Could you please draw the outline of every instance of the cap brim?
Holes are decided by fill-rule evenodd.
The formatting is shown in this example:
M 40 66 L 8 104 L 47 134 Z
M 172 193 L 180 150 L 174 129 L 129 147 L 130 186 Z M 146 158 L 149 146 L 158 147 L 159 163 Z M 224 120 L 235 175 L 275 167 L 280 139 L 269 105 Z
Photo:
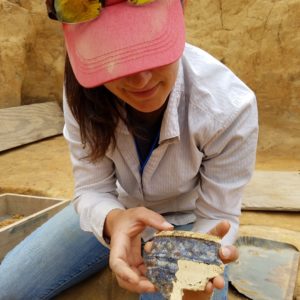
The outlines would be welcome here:
M 130 5 L 126 2 L 121 2 L 117 4 L 105 7 L 98 18 L 89 22 L 78 24 L 64 24 L 63 26 L 67 51 L 73 70 L 78 81 L 83 87 L 94 87 L 102 84 L 128 75 L 166 65 L 174 62 L 179 59 L 183 52 L 185 41 L 184 18 L 180 0 L 158 0 L 144 6 L 136 6 Z

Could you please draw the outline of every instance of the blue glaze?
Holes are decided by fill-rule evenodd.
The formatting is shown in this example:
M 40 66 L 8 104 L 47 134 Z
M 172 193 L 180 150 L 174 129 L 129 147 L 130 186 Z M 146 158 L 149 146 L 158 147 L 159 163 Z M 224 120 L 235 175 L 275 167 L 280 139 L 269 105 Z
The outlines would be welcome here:
M 146 274 L 148 278 L 159 290 L 167 300 L 173 288 L 172 283 L 175 279 L 175 275 L 178 270 L 177 260 L 186 260 L 215 265 L 222 265 L 222 261 L 218 258 L 218 252 L 220 247 L 219 243 L 202 239 L 170 236 L 172 237 L 162 236 L 158 236 L 154 238 L 151 252 L 144 255 L 144 260 L 147 266 L 147 272 Z
M 162 260 L 176 261 L 179 259 L 184 259 L 198 262 L 199 261 L 208 264 L 221 265 L 222 263 L 218 256 L 218 250 L 220 246 L 218 243 L 211 241 L 196 239 L 181 237 L 155 237 L 153 247 L 150 254 L 146 254 L 148 260 L 149 259 L 154 258 Z

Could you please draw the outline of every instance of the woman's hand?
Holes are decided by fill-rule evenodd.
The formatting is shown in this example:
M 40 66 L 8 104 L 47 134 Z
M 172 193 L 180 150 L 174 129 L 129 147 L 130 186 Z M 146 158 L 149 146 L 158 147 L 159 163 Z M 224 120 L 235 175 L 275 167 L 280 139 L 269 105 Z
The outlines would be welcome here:
M 127 290 L 138 293 L 151 292 L 157 291 L 154 286 L 145 276 L 146 268 L 144 264 L 141 252 L 141 232 L 148 226 L 152 227 L 160 231 L 165 230 L 172 230 L 173 226 L 167 222 L 161 215 L 146 208 L 142 207 L 141 207 L 124 210 L 116 209 L 111 211 L 108 215 L 105 222 L 104 233 L 111 238 L 111 247 L 109 263 L 112 270 L 115 274 L 119 285 Z

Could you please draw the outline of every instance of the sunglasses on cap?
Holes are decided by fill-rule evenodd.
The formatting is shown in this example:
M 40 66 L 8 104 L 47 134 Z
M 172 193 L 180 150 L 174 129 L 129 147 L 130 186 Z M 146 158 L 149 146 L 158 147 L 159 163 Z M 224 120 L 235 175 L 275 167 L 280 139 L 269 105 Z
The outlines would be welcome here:
M 120 2 L 124 2 L 124 0 L 76 0 L 46 0 L 47 9 L 49 18 L 65 23 L 73 24 L 85 22 L 90 21 L 98 17 L 105 6 L 116 4 Z M 148 4 L 156 0 L 127 0 L 128 3 L 136 6 L 140 6 Z

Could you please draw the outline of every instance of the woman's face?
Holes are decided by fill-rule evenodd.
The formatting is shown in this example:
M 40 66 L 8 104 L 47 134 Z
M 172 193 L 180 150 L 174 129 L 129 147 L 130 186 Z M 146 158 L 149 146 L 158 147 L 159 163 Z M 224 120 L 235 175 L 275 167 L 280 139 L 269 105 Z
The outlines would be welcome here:
M 164 104 L 170 93 L 175 83 L 179 64 L 179 60 L 174 63 L 147 71 L 143 71 L 135 74 L 118 79 L 105 84 L 104 85 L 107 89 L 119 98 L 137 110 L 144 112 L 151 112 L 157 110 Z

